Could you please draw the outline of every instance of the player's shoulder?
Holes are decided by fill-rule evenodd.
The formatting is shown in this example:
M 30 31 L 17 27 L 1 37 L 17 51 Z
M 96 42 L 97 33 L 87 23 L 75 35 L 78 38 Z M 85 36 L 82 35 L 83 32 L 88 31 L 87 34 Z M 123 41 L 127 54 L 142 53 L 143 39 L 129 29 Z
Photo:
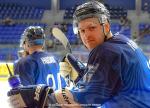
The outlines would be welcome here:
M 58 59 L 57 56 L 49 52 L 43 52 L 43 55 L 40 57 L 39 58 L 43 61 L 41 62 L 46 62 L 52 64 L 58 63 Z
M 100 49 L 104 49 L 104 50 L 113 52 L 117 52 L 124 49 L 124 48 L 128 46 L 128 44 L 127 43 L 131 40 L 123 35 L 119 34 L 117 35 L 115 35 L 111 38 L 107 40 L 109 41 L 103 42 L 105 43 L 101 45 Z
M 51 53 L 46 51 L 42 51 L 40 52 L 36 52 L 32 54 L 32 58 L 33 56 L 38 57 L 39 56 L 40 57 L 49 56 L 50 57 L 54 57 L 55 58 L 54 54 Z
M 101 54 L 102 55 L 110 54 L 111 53 L 118 53 L 121 49 L 121 47 L 116 45 L 115 43 L 108 42 L 104 42 L 104 43 L 96 47 L 93 51 L 93 52 L 97 53 L 97 52 Z
M 18 64 L 21 64 L 19 65 L 23 64 L 24 65 L 29 63 L 30 64 L 34 62 L 34 61 L 30 55 L 26 56 L 28 57 L 21 58 L 18 62 Z
M 28 60 L 29 59 L 31 59 L 37 61 L 42 58 L 50 58 L 48 57 L 53 58 L 51 57 L 55 58 L 54 57 L 51 53 L 44 51 L 37 51 L 33 53 L 29 56 Z
M 90 54 L 92 54 L 93 56 L 97 56 L 101 57 L 99 56 L 112 55 L 119 55 L 123 52 L 122 51 L 127 44 L 127 40 L 129 40 L 123 36 L 119 35 L 121 36 L 114 36 L 111 38 L 107 40 L 107 41 L 102 44 L 98 45 L 97 47 L 92 50 Z

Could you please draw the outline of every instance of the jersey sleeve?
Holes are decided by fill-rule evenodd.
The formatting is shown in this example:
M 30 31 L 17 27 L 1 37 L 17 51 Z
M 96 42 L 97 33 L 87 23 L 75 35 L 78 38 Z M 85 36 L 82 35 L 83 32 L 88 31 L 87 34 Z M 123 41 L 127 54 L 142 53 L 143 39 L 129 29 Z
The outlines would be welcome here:
M 76 87 L 72 90 L 71 91 L 76 101 L 81 104 L 89 104 L 91 105 L 95 104 L 99 105 L 104 103 L 105 101 L 109 99 L 119 91 L 122 82 L 121 81 L 120 73 L 121 69 L 121 58 L 120 54 L 119 54 L 107 49 L 101 49 L 100 52 L 98 48 L 96 51 L 92 52 L 90 56 L 89 57 L 86 73 L 82 79 L 78 82 L 77 87 Z
M 16 65 L 14 70 L 14 74 L 15 74 L 19 75 L 22 85 L 26 86 L 27 85 L 32 85 L 36 83 L 35 80 L 35 75 L 37 74 L 35 74 L 37 66 L 35 62 L 29 59 L 21 59 Z

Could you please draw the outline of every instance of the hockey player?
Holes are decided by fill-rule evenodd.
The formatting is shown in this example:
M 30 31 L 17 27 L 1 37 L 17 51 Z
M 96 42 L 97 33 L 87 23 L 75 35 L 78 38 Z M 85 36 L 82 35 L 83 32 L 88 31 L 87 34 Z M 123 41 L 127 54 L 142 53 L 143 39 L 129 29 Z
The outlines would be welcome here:
M 38 93 L 39 98 L 37 102 L 34 96 L 36 96 L 35 91 L 39 88 L 38 86 L 32 88 L 30 94 L 26 89 L 20 88 L 20 92 L 15 95 L 11 95 L 13 92 L 13 90 L 10 91 L 10 98 L 12 106 L 19 107 L 33 105 L 38 107 L 40 105 L 45 106 L 50 105 L 48 106 L 59 105 L 65 108 L 69 107 L 73 108 L 82 107 L 89 108 L 102 106 L 100 107 L 105 108 L 150 108 L 150 63 L 143 53 L 133 41 L 119 34 L 115 35 L 112 34 L 110 28 L 110 16 L 108 11 L 104 5 L 95 1 L 91 1 L 78 6 L 76 10 L 73 17 L 73 24 L 75 32 L 81 39 L 84 45 L 89 49 L 90 53 L 87 65 L 83 75 L 77 74 L 80 72 L 78 63 L 73 63 L 70 58 L 71 56 L 67 54 L 65 62 L 60 63 L 60 71 L 62 76 L 65 77 L 70 74 L 72 80 L 76 81 L 76 78 L 80 77 L 81 79 L 76 82 L 76 87 L 70 90 L 65 88 L 56 92 L 44 92 L 48 91 L 45 86 L 42 86 Z M 49 94 L 48 96 L 42 97 L 41 94 Z M 32 99 L 32 102 L 28 102 L 27 99 Z M 18 101 L 24 104 L 18 104 L 17 101 Z M 44 99 L 46 98 L 46 105 Z M 28 95 L 28 98 L 26 96 L 24 95 Z
M 44 30 L 39 26 L 31 26 L 27 28 L 26 28 L 22 36 L 21 43 L 21 47 L 24 48 L 25 51 L 29 53 L 29 55 L 19 60 L 15 67 L 14 73 L 19 75 L 22 85 L 26 86 L 26 85 L 45 84 L 49 85 L 51 87 L 55 90 L 59 88 L 60 90 L 61 86 L 61 81 L 63 81 L 58 72 L 59 72 L 59 65 L 57 61 L 53 55 L 44 51 L 43 50 L 44 39 L 45 37 Z M 66 84 L 63 82 L 62 82 L 62 83 Z

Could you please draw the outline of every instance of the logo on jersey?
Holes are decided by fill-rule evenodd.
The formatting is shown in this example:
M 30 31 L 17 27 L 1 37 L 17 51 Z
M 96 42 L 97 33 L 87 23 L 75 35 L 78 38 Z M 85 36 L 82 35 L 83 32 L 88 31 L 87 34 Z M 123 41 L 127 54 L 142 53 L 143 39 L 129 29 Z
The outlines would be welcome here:
M 38 101 L 39 101 L 40 93 L 42 87 L 40 86 L 42 85 L 38 85 L 36 88 L 35 92 L 35 96 L 34 99 Z
M 89 83 L 93 75 L 96 71 L 99 65 L 99 64 L 94 65 L 96 66 L 92 65 L 88 65 L 88 72 L 84 75 L 83 80 L 84 82 Z
M 88 69 L 87 73 L 83 76 L 82 80 L 80 80 L 76 86 L 77 88 L 74 90 L 79 90 L 80 88 L 81 91 L 85 89 L 85 87 L 89 87 L 87 86 L 91 79 L 94 74 L 98 68 L 99 66 L 99 64 L 95 64 L 95 67 L 94 65 L 90 65 L 86 66 L 88 67 Z
M 55 59 L 53 58 L 55 57 L 42 57 L 41 59 L 44 65 L 45 64 L 56 63 Z

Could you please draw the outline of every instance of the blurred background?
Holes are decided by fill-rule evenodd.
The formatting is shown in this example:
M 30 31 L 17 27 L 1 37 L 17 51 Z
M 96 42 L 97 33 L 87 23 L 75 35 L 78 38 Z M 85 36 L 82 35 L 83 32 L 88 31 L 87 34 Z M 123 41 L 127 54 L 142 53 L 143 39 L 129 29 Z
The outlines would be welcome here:
M 59 57 L 63 54 L 64 48 L 61 43 L 52 36 L 51 31 L 53 27 L 58 27 L 65 33 L 71 44 L 73 51 L 74 55 L 84 62 L 88 61 L 87 60 L 88 53 L 77 36 L 73 34 L 72 23 L 72 17 L 75 7 L 89 0 L 0 0 L 0 103 L 3 102 L 2 106 L 8 107 L 6 101 L 1 101 L 3 96 L 7 97 L 6 96 L 6 92 L 9 87 L 5 85 L 7 85 L 7 79 L 9 75 L 6 67 L 4 63 L 8 63 L 12 71 L 13 69 L 13 62 L 18 59 L 18 51 L 20 50 L 19 46 L 21 35 L 25 28 L 32 25 L 42 26 L 45 30 L 46 36 L 45 50 L 49 51 L 53 53 Z M 111 29 L 114 34 L 119 32 L 125 35 L 135 41 L 140 47 L 144 52 L 146 56 L 150 58 L 150 0 L 96 0 L 103 2 L 107 7 L 110 11 L 111 17 Z

